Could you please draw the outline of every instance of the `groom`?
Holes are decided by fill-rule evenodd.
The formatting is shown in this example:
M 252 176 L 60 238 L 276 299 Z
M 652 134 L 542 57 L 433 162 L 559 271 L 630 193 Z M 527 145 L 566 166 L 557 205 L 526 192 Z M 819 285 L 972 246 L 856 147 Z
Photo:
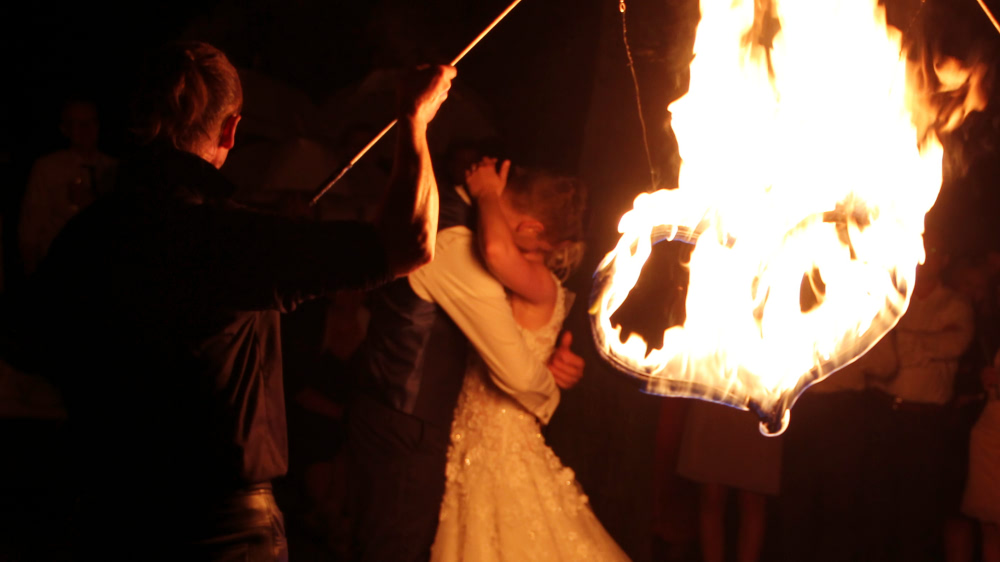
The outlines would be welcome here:
M 502 285 L 485 269 L 476 254 L 475 220 L 469 196 L 462 187 L 441 189 L 439 227 L 433 261 L 410 275 L 396 280 L 373 294 L 368 335 L 357 356 L 360 388 L 349 417 L 349 443 L 352 454 L 352 484 L 355 495 L 353 560 L 407 562 L 427 559 L 436 531 L 440 505 L 445 485 L 445 469 L 452 417 L 465 374 L 470 343 L 489 368 L 493 382 L 546 424 L 559 402 L 559 388 L 570 388 L 582 377 L 584 361 L 570 350 L 571 336 L 566 332 L 547 366 L 534 359 L 525 346 Z

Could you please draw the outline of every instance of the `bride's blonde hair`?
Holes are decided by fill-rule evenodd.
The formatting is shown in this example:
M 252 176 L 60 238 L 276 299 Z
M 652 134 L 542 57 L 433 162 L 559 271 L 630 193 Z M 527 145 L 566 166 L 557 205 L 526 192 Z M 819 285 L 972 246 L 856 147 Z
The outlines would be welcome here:
M 510 172 L 504 192 L 515 209 L 538 220 L 545 227 L 541 238 L 554 247 L 546 258 L 546 264 L 561 280 L 565 280 L 579 265 L 584 254 L 584 214 L 587 198 L 587 189 L 579 179 L 555 174 L 544 170 L 514 167 Z
M 556 247 L 548 256 L 546 260 L 546 265 L 561 281 L 565 281 L 579 265 L 585 252 L 585 243 L 581 241 L 567 241 Z

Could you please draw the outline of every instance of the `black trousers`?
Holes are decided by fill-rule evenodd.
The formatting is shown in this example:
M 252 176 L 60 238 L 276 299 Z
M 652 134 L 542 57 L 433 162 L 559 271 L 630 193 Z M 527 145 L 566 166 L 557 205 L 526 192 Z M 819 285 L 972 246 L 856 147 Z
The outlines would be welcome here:
M 866 560 L 874 562 L 935 562 L 943 559 L 943 529 L 946 513 L 947 488 L 946 484 L 948 444 L 948 411 L 942 406 L 908 404 L 893 405 L 890 397 L 874 389 L 867 392 L 868 408 L 868 435 L 864 465 L 862 516 L 866 521 Z
M 348 441 L 350 456 L 351 515 L 353 520 L 352 560 L 367 562 L 412 562 L 428 560 L 437 528 L 439 511 L 445 484 L 445 469 L 449 436 L 448 430 L 430 425 L 366 397 L 358 397 L 351 406 L 348 422 Z
M 865 394 L 860 391 L 806 392 L 796 403 L 792 413 L 792 421 L 784 436 L 781 494 L 779 500 L 782 527 L 781 539 L 785 562 L 854 562 L 861 559 L 862 544 L 860 538 L 862 530 L 859 514 L 862 505 L 863 459 L 866 435 L 870 429 L 867 424 Z
M 129 560 L 215 562 L 288 562 L 288 555 L 283 516 L 275 501 L 269 484 L 262 484 L 238 491 L 210 501 L 203 501 L 193 497 L 188 501 L 182 501 L 183 496 L 164 497 L 155 492 L 144 494 L 138 491 L 132 499 L 110 501 L 106 498 L 84 502 L 80 508 L 76 548 L 79 560 Z

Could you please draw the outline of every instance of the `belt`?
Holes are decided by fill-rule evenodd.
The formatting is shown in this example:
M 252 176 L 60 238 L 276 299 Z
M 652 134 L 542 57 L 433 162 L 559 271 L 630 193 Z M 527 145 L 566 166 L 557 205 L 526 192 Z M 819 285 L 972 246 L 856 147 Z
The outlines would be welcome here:
M 235 493 L 238 494 L 252 493 L 257 492 L 263 490 L 270 491 L 274 490 L 270 481 L 266 481 L 258 483 L 252 484 L 247 486 L 236 490 Z
M 128 498 L 99 495 L 81 500 L 79 507 L 84 518 L 99 522 L 114 521 L 117 526 L 150 526 L 150 533 L 153 526 L 182 517 L 187 528 L 194 529 L 207 528 L 226 518 L 259 517 L 263 514 L 268 514 L 277 509 L 270 482 L 245 486 L 231 491 L 194 492 L 179 492 L 175 489 L 168 489 L 172 494 L 164 494 L 162 490 L 141 491 Z
M 270 482 L 251 485 L 240 489 L 214 502 L 209 503 L 207 507 L 214 507 L 224 509 L 237 508 L 246 510 L 265 511 L 269 510 L 275 501 L 273 497 L 272 488 Z
M 943 404 L 908 401 L 898 397 L 879 390 L 873 390 L 872 394 L 881 404 L 886 405 L 893 411 L 912 413 L 940 413 L 946 411 L 947 405 Z

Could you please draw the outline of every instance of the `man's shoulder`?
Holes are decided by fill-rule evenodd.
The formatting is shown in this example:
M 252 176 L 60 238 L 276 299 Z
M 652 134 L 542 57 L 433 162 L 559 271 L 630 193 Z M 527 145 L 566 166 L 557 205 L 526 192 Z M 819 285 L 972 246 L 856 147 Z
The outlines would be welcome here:
M 452 297 L 458 294 L 486 298 L 505 298 L 504 288 L 485 268 L 478 256 L 475 241 L 475 235 L 469 228 L 462 226 L 454 226 L 439 232 L 432 261 L 413 272 L 407 277 L 412 287 L 421 298 L 432 301 L 437 300 L 430 295 L 436 286 L 438 295 Z
M 62 149 L 52 152 L 51 152 L 39 157 L 36 161 L 39 165 L 47 165 L 71 163 L 76 160 L 76 155 L 70 150 L 66 149 Z
M 74 154 L 68 150 L 59 150 L 41 156 L 36 159 L 32 166 L 32 173 L 39 174 L 50 175 L 54 173 L 61 173 L 68 169 L 72 169 L 77 165 Z
M 443 244 L 466 243 L 471 242 L 475 235 L 469 227 L 462 225 L 456 225 L 439 230 L 437 234 L 437 245 Z
M 68 245 L 75 247 L 82 247 L 99 240 L 103 242 L 114 238 L 113 234 L 121 231 L 125 217 L 129 216 L 127 209 L 127 203 L 117 197 L 109 197 L 97 201 L 72 217 L 58 235 L 53 243 L 53 247 Z
M 435 254 L 431 262 L 410 274 L 411 276 L 418 275 L 422 272 L 431 271 L 456 262 L 466 262 L 474 259 L 475 253 L 474 247 L 475 235 L 467 226 L 452 226 L 438 232 L 435 245 Z

